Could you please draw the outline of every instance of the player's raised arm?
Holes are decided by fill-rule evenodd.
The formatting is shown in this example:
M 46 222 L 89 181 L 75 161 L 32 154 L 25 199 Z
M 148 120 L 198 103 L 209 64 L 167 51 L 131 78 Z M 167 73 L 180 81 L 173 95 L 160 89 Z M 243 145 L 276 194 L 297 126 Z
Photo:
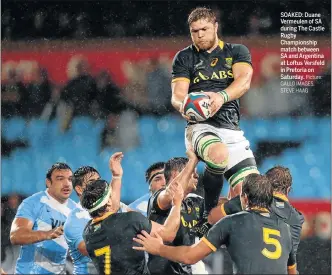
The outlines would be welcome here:
M 231 220 L 227 219 L 223 219 L 213 226 L 210 230 L 207 235 L 202 238 L 199 243 L 195 244 L 191 246 L 176 246 L 176 247 L 164 245 L 158 235 L 157 233 L 155 237 L 151 236 L 145 232 L 143 232 L 136 237 L 134 241 L 142 245 L 142 247 L 133 247 L 134 249 L 146 251 L 151 254 L 158 255 L 162 257 L 166 258 L 172 261 L 179 262 L 186 264 L 194 264 L 203 259 L 211 253 L 216 251 L 218 247 L 227 242 L 229 235 L 231 231 Z
M 110 158 L 109 163 L 109 167 L 112 174 L 111 189 L 112 187 L 112 198 L 111 196 L 112 204 L 112 212 L 117 212 L 120 207 L 121 188 L 122 184 L 122 180 L 123 170 L 121 164 L 121 162 L 123 158 L 123 153 L 121 152 L 115 152 Z
M 157 200 L 158 205 L 160 209 L 166 210 L 170 208 L 171 206 L 172 201 L 172 197 L 169 192 L 170 188 L 172 188 L 172 185 L 176 184 L 180 184 L 181 185 L 183 190 L 186 190 L 191 177 L 194 172 L 196 167 L 198 163 L 198 159 L 196 155 L 193 150 L 188 150 L 186 153 L 188 157 L 189 161 L 186 165 L 185 167 L 162 192 L 158 195 Z
M 176 235 L 180 225 L 180 214 L 183 197 L 183 190 L 181 185 L 179 184 L 173 184 L 169 191 L 169 192 L 172 197 L 173 206 L 171 210 L 169 215 L 165 221 L 163 225 L 161 225 L 157 223 L 152 221 L 152 226 L 150 234 L 154 235 L 158 232 L 164 241 L 168 242 L 172 242 L 174 239 Z

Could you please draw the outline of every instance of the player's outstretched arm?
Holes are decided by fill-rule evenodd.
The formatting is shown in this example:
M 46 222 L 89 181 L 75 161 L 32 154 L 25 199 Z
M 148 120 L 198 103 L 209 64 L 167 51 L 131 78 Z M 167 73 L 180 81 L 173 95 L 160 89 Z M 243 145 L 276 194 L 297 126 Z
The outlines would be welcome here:
M 225 203 L 228 202 L 228 199 L 224 197 L 220 197 L 217 206 L 213 208 L 210 212 L 208 216 L 208 221 L 210 224 L 214 224 L 218 222 L 221 219 L 226 216 L 227 216 L 227 212 L 226 214 L 224 208 L 223 208 Z
M 168 259 L 175 262 L 179 262 L 190 265 L 194 264 L 203 259 L 213 251 L 212 249 L 208 247 L 205 243 L 201 241 L 198 243 L 191 246 L 176 246 L 176 247 L 164 245 L 161 237 L 156 232 L 156 237 L 151 236 L 146 232 L 142 230 L 142 234 L 138 234 L 137 238 L 134 238 L 134 241 L 142 245 L 140 248 L 136 246 L 132 249 L 146 251 L 151 254 L 160 256 Z
M 13 245 L 24 245 L 36 243 L 46 240 L 49 240 L 57 238 L 63 235 L 63 227 L 61 226 L 48 231 L 38 231 L 32 230 L 33 226 L 33 222 L 28 219 L 24 218 L 15 218 L 12 224 L 10 234 L 10 240 Z
M 172 197 L 173 205 L 169 215 L 164 223 L 164 225 L 161 225 L 155 222 L 152 222 L 152 224 L 151 235 L 155 235 L 158 231 L 164 241 L 168 242 L 172 242 L 176 236 L 178 230 L 180 225 L 180 216 L 181 206 L 183 198 L 183 190 L 181 185 L 179 184 L 174 184 L 169 191 Z
M 198 163 L 198 159 L 196 155 L 193 150 L 189 149 L 186 153 L 188 157 L 189 161 L 186 165 L 184 169 L 177 175 L 167 187 L 166 189 L 161 192 L 160 193 L 157 198 L 157 202 L 160 209 L 165 210 L 169 209 L 171 206 L 172 200 L 172 196 L 169 192 L 173 185 L 179 184 L 181 185 L 183 190 L 186 190 L 191 177 Z
M 220 198 L 217 206 L 211 210 L 209 216 L 208 215 L 208 220 L 210 224 L 214 224 L 218 222 L 221 219 L 229 215 L 237 213 L 242 211 L 240 196 L 237 196 L 229 200 L 226 198 Z
M 121 163 L 123 156 L 124 156 L 122 152 L 115 152 L 110 158 L 109 163 L 109 167 L 112 174 L 112 180 L 110 184 L 111 184 L 112 192 L 111 201 L 112 199 L 112 207 L 111 211 L 115 213 L 119 210 L 120 206 L 121 190 L 122 183 L 123 169 Z
M 185 263 L 186 264 L 194 264 L 201 260 L 211 253 L 217 251 L 217 247 L 219 247 L 227 242 L 229 235 L 232 230 L 232 219 L 226 218 L 220 221 L 211 228 L 207 235 L 204 236 L 200 241 L 200 242 L 191 246 L 181 246 L 173 247 L 164 245 L 159 237 L 150 236 L 145 232 L 142 231 L 134 240 L 134 241 L 143 246 L 139 247 L 133 247 L 134 249 L 146 251 L 151 254 L 159 255 L 172 261 Z

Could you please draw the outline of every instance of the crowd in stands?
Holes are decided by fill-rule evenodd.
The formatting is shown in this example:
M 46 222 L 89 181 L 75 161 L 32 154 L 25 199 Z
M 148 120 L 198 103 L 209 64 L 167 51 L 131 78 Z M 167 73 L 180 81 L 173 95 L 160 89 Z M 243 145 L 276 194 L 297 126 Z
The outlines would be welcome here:
M 90 73 L 88 61 L 83 57 L 75 57 L 71 63 L 71 68 L 68 72 L 68 82 L 62 85 L 50 81 L 47 71 L 37 64 L 29 71 L 29 81 L 25 81 L 20 69 L 8 67 L 2 74 L 1 94 L 2 106 L 2 117 L 6 119 L 17 116 L 22 116 L 29 120 L 33 118 L 40 118 L 48 121 L 56 117 L 61 120 L 61 131 L 64 132 L 69 129 L 72 118 L 79 116 L 90 116 L 97 120 L 102 119 L 107 121 L 102 136 L 102 148 L 109 146 L 119 146 L 117 131 L 122 127 L 130 128 L 130 125 L 134 124 L 138 116 L 148 114 L 161 116 L 176 111 L 171 107 L 170 66 L 171 60 L 155 59 L 148 59 L 135 65 L 136 69 L 123 67 L 124 72 L 131 80 L 123 87 L 118 86 L 107 71 L 101 71 L 94 75 Z M 315 86 L 311 88 L 308 94 L 293 94 L 289 95 L 280 93 L 280 81 L 278 72 L 267 77 L 263 85 L 259 86 L 252 85 L 251 90 L 241 101 L 242 112 L 243 116 L 257 116 L 261 117 L 278 116 L 300 116 L 307 115 L 330 116 L 331 84 L 330 80 L 331 72 L 330 66 L 327 66 L 322 74 L 322 79 L 316 81 Z M 17 141 L 10 143 L 2 138 L 2 155 L 8 155 L 11 147 L 25 147 L 24 141 Z M 127 146 L 134 146 L 138 139 L 131 136 L 132 140 L 126 140 Z M 278 103 L 271 106 L 265 102 L 272 101 Z
M 98 37 L 110 38 L 117 37 L 158 36 L 156 37 L 187 35 L 186 17 L 191 10 L 198 5 L 208 5 L 202 1 L 143 1 L 86 1 L 83 5 L 78 1 L 59 1 L 43 2 L 11 1 L 7 0 L 3 4 L 1 33 L 2 31 L 2 39 L 11 40 L 34 39 L 84 39 Z M 324 26 L 326 26 L 326 31 L 317 33 L 315 35 L 330 34 L 330 16 L 328 12 L 330 8 L 328 1 L 322 1 L 318 7 L 314 1 L 309 0 L 292 2 L 286 1 L 269 0 L 262 2 L 258 5 L 254 5 L 249 1 L 212 1 L 207 4 L 216 10 L 218 18 L 221 22 L 220 29 L 221 34 L 226 36 L 233 35 L 267 35 L 280 34 L 280 11 L 313 11 L 321 13 Z
M 144 114 L 163 115 L 174 111 L 171 105 L 170 74 L 166 66 L 157 60 L 148 60 L 145 64 L 144 74 L 141 82 L 133 81 L 121 89 L 112 79 L 108 72 L 101 71 L 95 75 L 90 74 L 88 61 L 83 58 L 74 58 L 71 68 L 68 73 L 68 82 L 63 85 L 51 82 L 45 70 L 37 64 L 29 73 L 29 81 L 26 81 L 20 70 L 16 68 L 9 68 L 3 72 L 1 89 L 2 111 L 2 118 L 7 119 L 18 116 L 24 117 L 28 120 L 35 118 L 40 118 L 47 121 L 57 118 L 61 121 L 61 132 L 67 131 L 73 118 L 80 116 L 90 116 L 96 120 L 101 119 L 106 121 L 104 130 L 101 135 L 102 143 L 102 149 L 107 146 L 121 146 L 120 141 L 130 147 L 137 144 L 137 138 L 128 135 L 120 140 L 117 132 L 121 132 L 122 128 L 129 128 L 135 123 L 138 116 Z M 2 154 L 8 156 L 13 148 L 26 146 L 24 140 L 8 141 L 2 136 Z

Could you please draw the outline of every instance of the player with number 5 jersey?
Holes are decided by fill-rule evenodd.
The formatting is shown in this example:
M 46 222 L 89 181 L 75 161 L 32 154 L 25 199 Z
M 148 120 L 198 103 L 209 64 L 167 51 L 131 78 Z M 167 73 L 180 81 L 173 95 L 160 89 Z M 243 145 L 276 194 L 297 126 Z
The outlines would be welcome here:
M 233 262 L 233 274 L 297 274 L 295 257 L 293 249 L 290 230 L 288 225 L 267 210 L 271 204 L 273 197 L 273 189 L 268 179 L 264 176 L 253 174 L 246 177 L 243 183 L 241 194 L 241 203 L 243 211 L 226 217 L 213 226 L 205 236 L 201 239 L 199 243 L 191 246 L 181 246 L 173 247 L 164 245 L 161 239 L 153 237 L 145 232 L 138 235 L 135 241 L 144 247 L 134 247 L 134 249 L 141 251 L 146 251 L 151 254 L 159 255 L 173 261 L 189 264 L 193 264 L 203 259 L 212 252 L 214 252 L 221 246 L 225 244 Z

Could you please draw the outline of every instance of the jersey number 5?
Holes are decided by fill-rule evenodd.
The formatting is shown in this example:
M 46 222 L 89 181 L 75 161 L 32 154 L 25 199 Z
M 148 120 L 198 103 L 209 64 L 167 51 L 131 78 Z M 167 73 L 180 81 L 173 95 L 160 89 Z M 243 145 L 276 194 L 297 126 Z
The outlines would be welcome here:
M 275 246 L 275 251 L 269 251 L 268 249 L 264 248 L 261 252 L 264 256 L 270 259 L 275 259 L 273 260 L 279 259 L 282 253 L 282 248 L 280 243 L 278 239 L 274 238 L 273 237 L 273 236 L 277 236 L 280 237 L 280 231 L 268 228 L 264 228 L 263 226 L 263 239 L 264 243 Z
M 110 275 L 111 273 L 111 251 L 110 246 L 106 246 L 99 249 L 94 250 L 94 253 L 96 257 L 99 257 L 105 255 L 104 264 L 104 271 L 105 275 Z

